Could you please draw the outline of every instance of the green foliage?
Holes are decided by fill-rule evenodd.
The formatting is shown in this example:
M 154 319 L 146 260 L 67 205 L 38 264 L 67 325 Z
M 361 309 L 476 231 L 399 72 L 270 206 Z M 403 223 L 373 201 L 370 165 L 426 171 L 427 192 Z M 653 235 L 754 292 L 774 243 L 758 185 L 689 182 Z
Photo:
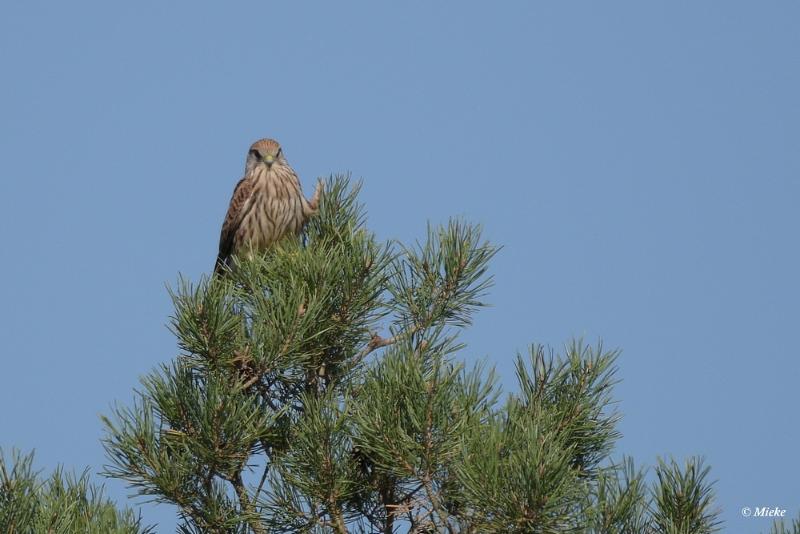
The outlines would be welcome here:
M 200 279 L 196 284 L 181 279 L 172 294 L 176 309 L 171 325 L 182 353 L 144 378 L 131 407 L 117 407 L 106 421 L 107 475 L 125 480 L 142 496 L 177 505 L 183 519 L 182 532 L 325 532 L 594 533 L 713 532 L 718 521 L 712 505 L 712 488 L 700 463 L 658 465 L 656 482 L 650 486 L 628 458 L 616 465 L 610 457 L 619 434 L 612 396 L 617 352 L 572 342 L 561 356 L 538 345 L 517 359 L 518 390 L 504 395 L 492 370 L 481 363 L 468 370 L 460 360 L 459 330 L 469 325 L 492 282 L 487 266 L 498 249 L 482 239 L 479 228 L 457 220 L 429 229 L 425 241 L 409 246 L 380 242 L 365 228 L 365 213 L 346 177 L 328 179 L 319 212 L 309 223 L 302 240 L 286 240 L 262 256 L 236 259 L 226 276 Z
M 770 531 L 770 534 L 800 534 L 800 519 L 793 519 L 789 525 L 787 526 L 783 520 L 776 521 L 773 525 Z
M 8 534 L 50 532 L 68 534 L 129 534 L 150 532 L 129 509 L 118 510 L 113 503 L 106 499 L 101 488 L 90 484 L 87 471 L 79 477 L 64 472 L 61 468 L 56 469 L 49 478 L 42 480 L 33 469 L 33 454 L 23 455 L 14 450 L 9 463 L 0 450 L 0 531 Z
M 719 523 L 717 519 L 718 511 L 712 509 L 713 501 L 712 485 L 706 481 L 710 468 L 704 465 L 701 459 L 691 459 L 686 462 L 684 470 L 673 460 L 668 463 L 660 459 L 656 471 L 659 482 L 655 495 L 656 509 L 654 513 L 654 521 L 659 531 L 668 534 L 704 534 L 716 531 Z
M 565 359 L 558 359 L 552 353 L 546 358 L 543 347 L 533 346 L 530 351 L 530 371 L 523 357 L 517 357 L 517 372 L 521 393 L 510 397 L 504 408 L 494 413 L 488 424 L 483 424 L 465 440 L 465 450 L 457 471 L 470 521 L 481 531 L 502 532 L 563 532 L 579 527 L 582 519 L 576 522 L 576 505 L 586 493 L 585 481 L 595 479 L 600 470 L 599 463 L 606 458 L 617 433 L 614 429 L 616 415 L 608 408 L 614 353 L 604 353 L 599 346 L 595 351 L 573 342 Z
M 644 480 L 644 472 L 635 468 L 632 459 L 624 458 L 620 465 L 605 469 L 600 472 L 588 507 L 588 531 L 592 534 L 649 534 L 655 531 L 650 528 L 650 519 L 648 514 L 649 492 Z

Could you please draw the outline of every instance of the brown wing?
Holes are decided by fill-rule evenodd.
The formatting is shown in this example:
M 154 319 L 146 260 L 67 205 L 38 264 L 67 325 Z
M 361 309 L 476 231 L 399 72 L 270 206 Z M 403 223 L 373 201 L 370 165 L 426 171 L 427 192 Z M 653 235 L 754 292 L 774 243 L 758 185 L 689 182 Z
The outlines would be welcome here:
M 237 231 L 242 221 L 244 212 L 244 208 L 252 192 L 254 182 L 243 177 L 237 184 L 234 190 L 227 213 L 222 226 L 219 244 L 219 250 L 215 266 L 215 273 L 221 273 L 233 252 L 235 237 Z

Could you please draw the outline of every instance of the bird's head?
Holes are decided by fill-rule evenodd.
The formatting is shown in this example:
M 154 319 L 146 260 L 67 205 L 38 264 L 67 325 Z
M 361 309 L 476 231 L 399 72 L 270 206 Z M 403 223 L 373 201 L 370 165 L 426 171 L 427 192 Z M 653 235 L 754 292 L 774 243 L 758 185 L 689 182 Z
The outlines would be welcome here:
M 252 144 L 249 150 L 246 162 L 246 171 L 250 172 L 262 165 L 269 169 L 276 163 L 280 164 L 285 162 L 282 150 L 278 142 L 272 139 L 262 139 Z

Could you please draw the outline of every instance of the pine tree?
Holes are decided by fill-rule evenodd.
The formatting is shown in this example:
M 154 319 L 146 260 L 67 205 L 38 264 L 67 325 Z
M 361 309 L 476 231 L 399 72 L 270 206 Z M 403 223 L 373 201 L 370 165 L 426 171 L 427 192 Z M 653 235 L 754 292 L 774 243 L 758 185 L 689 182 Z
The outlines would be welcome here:
M 141 521 L 130 509 L 119 510 L 105 497 L 103 489 L 90 483 L 88 471 L 84 471 L 80 477 L 67 473 L 59 467 L 44 481 L 33 470 L 33 453 L 23 455 L 13 450 L 9 462 L 0 450 L 0 532 L 7 534 L 50 533 L 79 534 L 145 534 L 151 530 L 142 526 Z
M 783 520 L 775 521 L 769 534 L 800 534 L 800 519 L 792 519 L 788 527 Z
M 119 406 L 106 419 L 107 475 L 127 481 L 140 495 L 178 506 L 184 532 L 543 533 L 643 533 L 696 534 L 716 532 L 720 523 L 708 470 L 700 459 L 659 461 L 650 479 L 627 458 L 613 456 L 619 416 L 612 399 L 617 352 L 573 341 L 560 354 L 535 344 L 516 358 L 517 389 L 504 395 L 491 368 L 484 364 L 467 367 L 460 359 L 459 333 L 483 304 L 492 280 L 487 267 L 498 249 L 482 239 L 480 228 L 457 220 L 429 230 L 424 241 L 414 244 L 382 243 L 366 228 L 364 211 L 347 177 L 328 178 L 318 215 L 310 221 L 302 241 L 286 240 L 262 257 L 241 258 L 226 275 L 180 282 L 172 294 L 176 310 L 171 323 L 181 354 L 144 378 L 131 406 Z

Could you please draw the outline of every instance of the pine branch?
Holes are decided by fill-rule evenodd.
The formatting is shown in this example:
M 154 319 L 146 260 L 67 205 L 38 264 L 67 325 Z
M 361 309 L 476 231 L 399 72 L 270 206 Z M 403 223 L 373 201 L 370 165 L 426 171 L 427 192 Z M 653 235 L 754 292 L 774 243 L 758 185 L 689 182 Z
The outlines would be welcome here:
M 66 472 L 59 466 L 47 478 L 43 477 L 33 469 L 34 453 L 24 455 L 14 449 L 8 461 L 0 449 L 0 531 L 9 533 L 54 532 L 69 534 L 145 534 L 153 531 L 153 527 L 146 527 L 141 524 L 141 518 L 135 515 L 130 509 L 117 507 L 105 497 L 103 488 L 90 483 L 88 469 L 79 476 Z
M 383 348 L 408 339 L 424 329 L 424 325 L 415 325 L 415 326 L 388 338 L 381 337 L 377 332 L 373 334 L 368 343 L 356 356 L 354 360 L 356 364 L 362 361 L 367 356 L 378 349 Z
M 263 534 L 267 531 L 261 526 L 260 519 L 250 499 L 242 479 L 241 472 L 238 472 L 235 477 L 230 480 L 238 497 L 240 504 L 247 522 L 250 527 L 255 534 Z

